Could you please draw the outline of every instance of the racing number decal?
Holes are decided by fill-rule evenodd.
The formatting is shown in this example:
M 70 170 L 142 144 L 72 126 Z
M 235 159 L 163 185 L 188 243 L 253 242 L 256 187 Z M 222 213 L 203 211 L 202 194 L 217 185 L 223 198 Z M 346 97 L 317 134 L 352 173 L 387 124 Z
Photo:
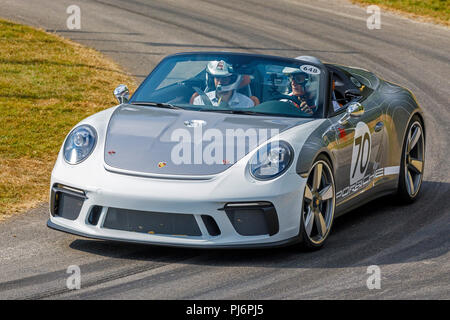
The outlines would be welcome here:
M 357 181 L 363 178 L 367 170 L 370 159 L 371 147 L 371 137 L 369 129 L 367 125 L 363 122 L 358 122 L 356 126 L 355 131 L 353 146 L 351 166 L 350 171 L 350 185 Z
M 321 73 L 319 68 L 315 67 L 311 65 L 302 65 L 300 68 L 303 72 L 314 75 L 317 75 Z
M 358 166 L 359 164 L 360 169 L 360 173 L 364 173 L 367 167 L 368 162 L 369 158 L 367 156 L 364 161 L 364 153 L 366 145 L 370 147 L 370 135 L 366 132 L 364 135 L 363 141 L 361 136 L 355 139 L 354 146 L 359 146 L 358 150 L 358 154 L 356 160 L 356 164 L 353 171 L 352 177 L 354 177 Z M 358 160 L 361 159 L 360 161 Z

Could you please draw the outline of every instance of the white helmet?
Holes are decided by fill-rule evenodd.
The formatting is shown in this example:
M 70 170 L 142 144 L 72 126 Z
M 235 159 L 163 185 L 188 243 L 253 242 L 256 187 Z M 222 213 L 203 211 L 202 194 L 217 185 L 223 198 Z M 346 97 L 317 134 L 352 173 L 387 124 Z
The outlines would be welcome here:
M 233 72 L 233 67 L 229 64 L 222 60 L 218 61 L 212 61 L 208 63 L 206 70 L 206 79 L 208 84 L 209 80 L 209 76 L 216 78 L 220 78 L 231 77 L 230 83 L 224 86 L 219 84 L 216 88 L 216 92 L 225 92 L 237 89 L 241 81 L 242 76 L 237 74 Z
M 323 65 L 321 61 L 317 58 L 312 56 L 299 56 L 294 59 L 303 61 L 308 62 L 310 62 L 319 65 Z M 296 73 L 300 73 L 304 72 L 299 68 L 287 67 L 285 67 L 282 72 L 287 75 L 292 75 Z
M 294 59 L 305 61 L 306 62 L 310 62 L 318 65 L 322 65 L 322 63 L 317 57 L 311 56 L 299 56 Z
M 303 72 L 300 68 L 288 67 L 284 67 L 282 71 L 283 74 L 288 75 L 292 75 L 298 73 L 303 73 Z

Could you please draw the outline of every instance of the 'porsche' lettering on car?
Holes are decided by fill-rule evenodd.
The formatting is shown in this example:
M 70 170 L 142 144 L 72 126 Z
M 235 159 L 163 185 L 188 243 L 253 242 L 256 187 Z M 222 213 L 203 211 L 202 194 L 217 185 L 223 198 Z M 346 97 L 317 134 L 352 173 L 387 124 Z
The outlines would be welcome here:
M 336 194 L 336 199 L 345 198 L 359 191 L 366 186 L 372 182 L 377 178 L 385 176 L 390 175 L 398 174 L 399 167 L 390 167 L 386 168 L 380 168 L 376 170 L 370 174 L 368 174 L 361 179 L 339 191 Z

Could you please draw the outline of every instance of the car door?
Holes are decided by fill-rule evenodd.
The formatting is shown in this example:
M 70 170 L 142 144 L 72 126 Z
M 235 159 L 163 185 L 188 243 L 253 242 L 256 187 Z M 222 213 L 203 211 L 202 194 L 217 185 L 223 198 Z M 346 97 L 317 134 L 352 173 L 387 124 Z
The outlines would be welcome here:
M 333 150 L 336 160 L 336 202 L 337 206 L 344 205 L 344 207 L 350 207 L 361 200 L 358 196 L 364 192 L 366 197 L 371 193 L 367 193 L 373 186 L 373 181 L 377 174 L 377 170 L 380 163 L 379 159 L 380 155 L 379 150 L 382 139 L 382 130 L 383 124 L 381 120 L 382 113 L 380 108 L 375 104 L 370 103 L 369 99 L 362 97 L 359 101 L 350 102 L 342 108 L 341 112 L 336 113 L 330 117 L 333 127 L 336 132 L 336 142 Z M 359 111 L 351 115 L 348 112 L 349 108 L 353 108 L 358 105 Z

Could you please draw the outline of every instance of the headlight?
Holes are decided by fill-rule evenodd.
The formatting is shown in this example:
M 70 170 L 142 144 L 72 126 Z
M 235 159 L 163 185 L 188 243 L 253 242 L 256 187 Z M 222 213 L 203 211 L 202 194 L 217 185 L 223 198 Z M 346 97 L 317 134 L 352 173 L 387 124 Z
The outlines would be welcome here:
M 90 155 L 96 144 L 97 134 L 95 130 L 92 126 L 86 125 L 81 125 L 73 130 L 69 135 L 65 141 L 63 150 L 64 158 L 69 164 L 77 164 L 83 161 Z
M 259 149 L 250 160 L 249 165 L 249 171 L 254 178 L 261 180 L 265 180 L 272 179 L 280 175 L 287 170 L 292 161 L 293 155 L 293 150 L 289 143 L 282 141 L 276 141 L 267 144 Z

